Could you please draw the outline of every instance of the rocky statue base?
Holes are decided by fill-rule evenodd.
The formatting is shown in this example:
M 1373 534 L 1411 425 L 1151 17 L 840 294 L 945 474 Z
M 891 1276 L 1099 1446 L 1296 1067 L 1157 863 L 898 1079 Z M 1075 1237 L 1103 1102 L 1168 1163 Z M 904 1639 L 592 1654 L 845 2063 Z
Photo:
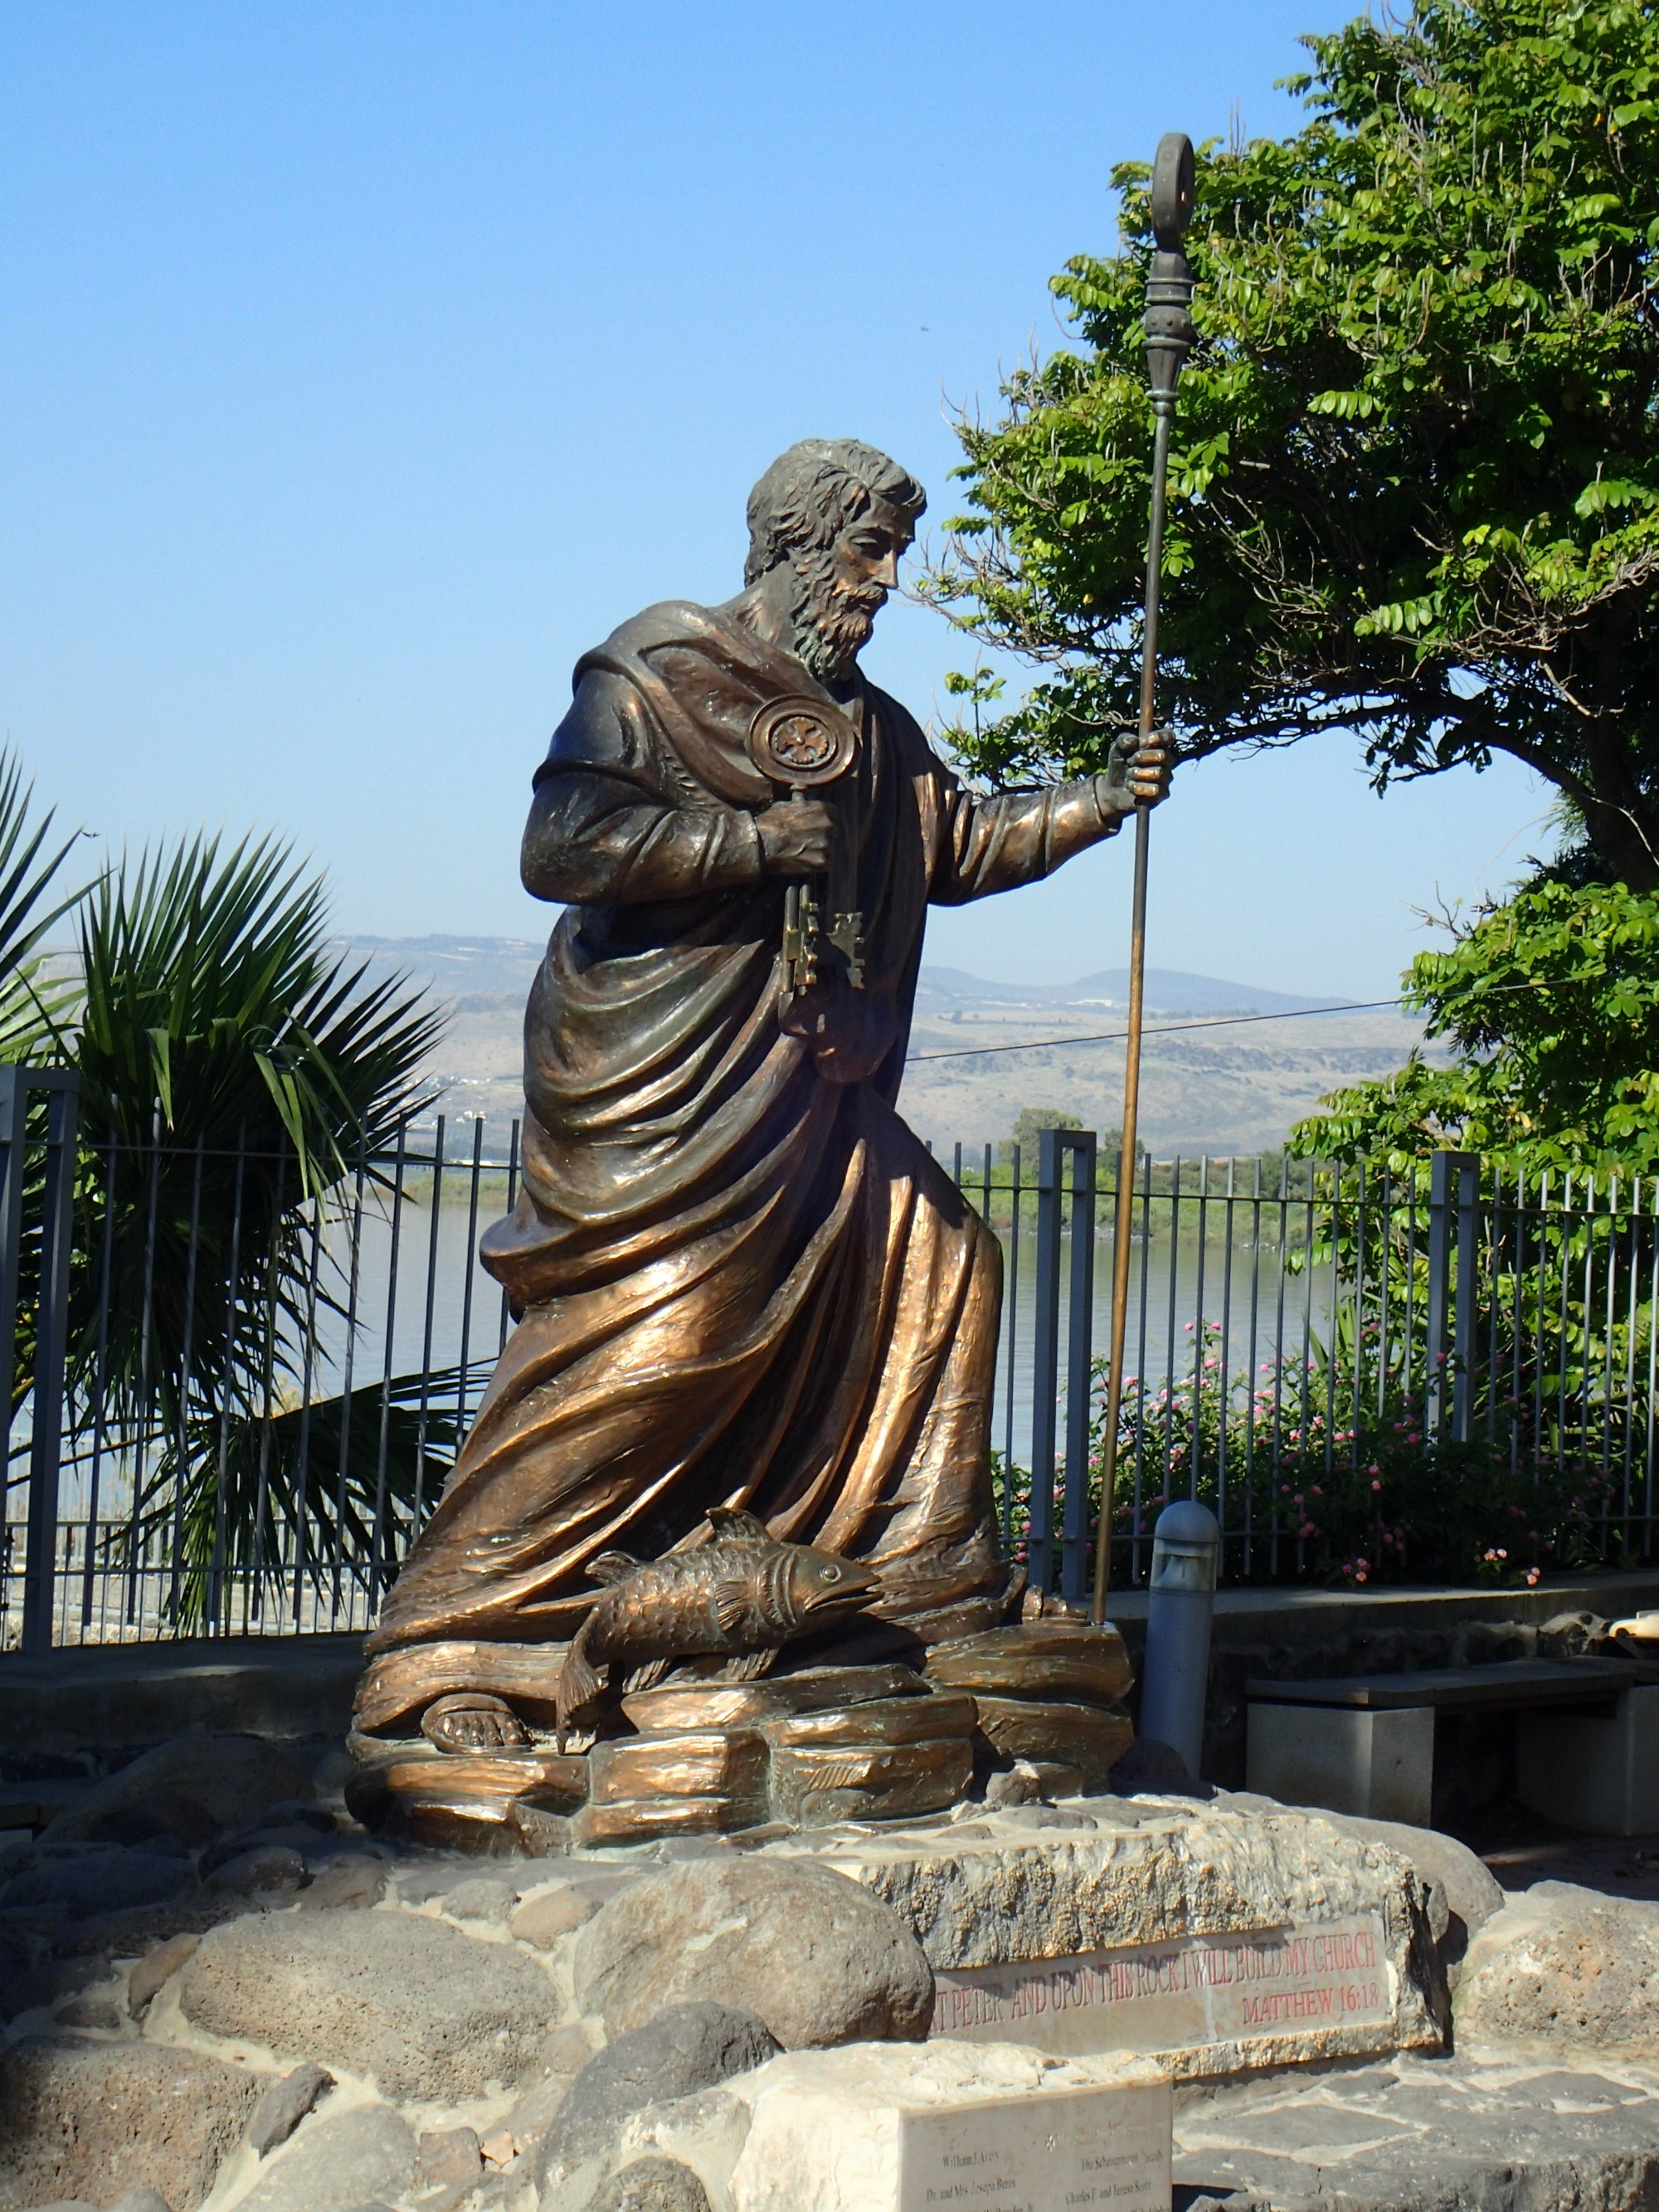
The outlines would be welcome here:
M 896 1820 L 945 1810 L 967 1799 L 1017 1762 L 1036 1763 L 1050 1796 L 1101 1787 L 1133 1738 L 1120 1702 L 1131 1683 L 1129 1662 L 1119 1633 L 1066 1618 L 1038 1618 L 931 1646 L 908 1663 L 810 1666 L 747 1681 L 712 1680 L 695 1672 L 616 1699 L 586 1750 L 558 1752 L 552 1730 L 527 1727 L 528 1744 L 510 1749 L 450 1752 L 422 1739 L 356 1735 L 352 1745 L 360 1769 L 349 1796 L 359 1819 L 417 1842 L 486 1852 L 539 1855 L 662 1838 L 812 1830 L 844 1820 Z

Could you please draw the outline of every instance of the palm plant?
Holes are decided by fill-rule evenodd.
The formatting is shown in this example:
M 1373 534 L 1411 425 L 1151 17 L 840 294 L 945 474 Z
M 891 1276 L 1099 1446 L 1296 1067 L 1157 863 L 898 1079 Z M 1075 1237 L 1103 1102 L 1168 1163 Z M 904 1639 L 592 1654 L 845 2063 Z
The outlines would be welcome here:
M 222 854 L 217 839 L 196 839 L 111 871 L 86 896 L 80 918 L 80 1000 L 75 1042 L 87 1159 L 77 1227 L 70 1328 L 70 1395 L 135 1449 L 127 1541 L 136 1547 L 165 1528 L 174 1562 L 173 1612 L 180 1623 L 211 1619 L 226 1570 L 274 1563 L 276 1526 L 293 1528 L 303 1549 L 338 1551 L 374 1511 L 404 1519 L 455 1444 L 439 1422 L 406 1420 L 400 1407 L 419 1378 L 387 1386 L 386 1446 L 366 1462 L 342 1400 L 307 1405 L 305 1420 L 289 1420 L 321 1310 L 343 1311 L 319 1231 L 342 1183 L 376 1183 L 374 1156 L 424 1103 L 418 1074 L 443 1018 L 399 976 L 377 981 L 330 945 L 325 893 L 276 840 L 245 841 Z

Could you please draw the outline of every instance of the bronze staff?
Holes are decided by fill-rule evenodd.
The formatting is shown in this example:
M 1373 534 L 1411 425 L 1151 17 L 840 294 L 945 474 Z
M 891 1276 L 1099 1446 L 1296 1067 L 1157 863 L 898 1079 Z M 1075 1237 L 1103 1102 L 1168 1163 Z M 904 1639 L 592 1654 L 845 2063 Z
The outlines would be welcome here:
M 1155 424 L 1146 573 L 1139 732 L 1143 744 L 1153 732 L 1158 621 L 1170 442 L 1179 375 L 1196 333 L 1189 309 L 1194 283 L 1180 244 L 1194 206 L 1194 166 L 1192 143 L 1184 134 L 1169 133 L 1159 141 L 1152 171 L 1150 210 L 1156 246 L 1149 273 L 1144 325 Z M 1105 1620 L 1128 1298 L 1143 1007 L 1150 808 L 1143 802 L 1136 809 L 1130 974 L 1122 1124 L 1115 1217 L 1111 1333 L 1092 1616 L 1097 1626 Z

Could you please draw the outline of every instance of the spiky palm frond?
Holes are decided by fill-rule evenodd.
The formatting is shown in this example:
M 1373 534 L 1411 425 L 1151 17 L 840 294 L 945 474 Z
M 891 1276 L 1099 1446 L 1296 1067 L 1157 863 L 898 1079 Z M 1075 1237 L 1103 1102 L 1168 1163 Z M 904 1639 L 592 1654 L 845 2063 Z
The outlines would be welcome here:
M 138 1555 L 158 1547 L 173 1563 L 167 1607 L 176 1627 L 186 1633 L 225 1620 L 229 1590 L 257 1583 L 266 1610 L 294 1587 L 377 1600 L 420 1525 L 436 1503 L 458 1449 L 461 1370 L 453 1368 L 403 1376 L 268 1413 L 259 1403 L 239 1403 L 228 1412 L 205 1401 L 191 1407 L 181 1430 L 162 1445 L 124 1542 L 137 1539 Z M 474 1400 L 490 1363 L 471 1362 L 465 1378 Z
M 63 1030 L 79 995 L 74 977 L 53 973 L 41 946 L 52 927 L 80 902 L 85 891 L 80 887 L 47 903 L 55 882 L 79 834 L 53 841 L 54 811 L 48 810 L 38 822 L 33 820 L 33 786 L 23 782 L 21 763 L 9 750 L 0 750 L 0 1063 L 60 1058 Z
M 198 838 L 120 866 L 94 890 L 81 918 L 83 1003 L 77 1045 L 88 1160 L 72 1302 L 71 1364 L 77 1387 L 101 1396 L 110 1419 L 127 1431 L 172 1438 L 203 1419 L 239 1418 L 263 1399 L 268 1366 L 278 1393 L 296 1380 L 319 1307 L 335 1305 L 325 1251 L 317 1279 L 317 1232 L 341 1182 L 375 1170 L 362 1164 L 422 1103 L 419 1073 L 443 1017 L 399 976 L 374 984 L 329 941 L 325 894 L 276 839 L 245 840 L 222 855 L 218 840 Z
M 209 1152 L 289 1152 L 301 1188 L 313 1195 L 337 1182 L 356 1157 L 383 1142 L 420 1104 L 417 1071 L 442 1027 L 442 1016 L 398 976 L 373 985 L 330 946 L 325 886 L 306 877 L 286 844 L 274 839 L 243 840 L 222 859 L 217 838 L 197 838 L 106 875 L 85 907 L 81 932 L 84 1000 L 77 1049 L 88 1128 L 142 1147 L 160 1130 L 175 1144 L 203 1143 Z

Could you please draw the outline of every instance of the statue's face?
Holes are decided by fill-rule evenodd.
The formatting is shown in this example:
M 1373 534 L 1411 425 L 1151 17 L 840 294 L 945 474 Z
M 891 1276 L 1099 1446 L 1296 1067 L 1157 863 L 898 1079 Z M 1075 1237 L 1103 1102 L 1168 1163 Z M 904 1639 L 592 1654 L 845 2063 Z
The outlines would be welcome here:
M 829 547 L 802 556 L 798 570 L 800 586 L 795 607 L 795 653 L 820 679 L 841 683 L 851 676 L 858 655 L 871 635 L 875 618 L 897 580 L 897 566 L 915 532 L 909 520 L 891 509 L 872 505 L 847 525 Z

